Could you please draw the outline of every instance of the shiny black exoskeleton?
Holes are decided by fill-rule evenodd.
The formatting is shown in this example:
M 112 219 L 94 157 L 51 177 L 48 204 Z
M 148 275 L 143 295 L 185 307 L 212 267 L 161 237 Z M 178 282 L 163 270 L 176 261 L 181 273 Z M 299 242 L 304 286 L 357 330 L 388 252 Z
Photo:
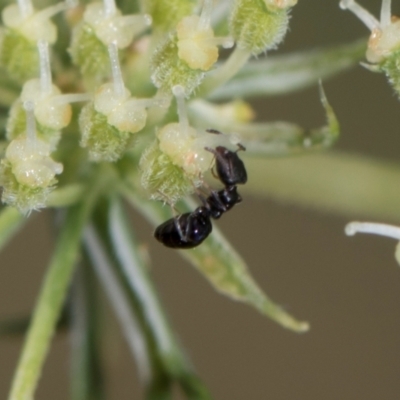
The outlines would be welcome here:
M 213 153 L 216 161 L 215 165 L 218 177 L 225 187 L 218 191 L 212 191 L 210 195 L 205 199 L 203 198 L 204 205 L 191 212 L 182 214 L 170 219 L 158 226 L 154 234 L 155 238 L 167 247 L 179 249 L 189 249 L 197 246 L 203 242 L 212 231 L 212 227 L 211 218 L 216 219 L 220 218 L 224 213 L 228 211 L 236 204 L 243 200 L 237 191 L 236 184 L 243 184 L 247 182 L 247 173 L 243 161 L 239 158 L 237 154 L 222 146 L 219 146 L 214 149 L 206 147 L 205 149 Z M 210 133 L 220 134 L 220 132 L 215 130 L 209 130 Z M 243 145 L 238 145 L 240 149 L 244 150 Z
M 197 246 L 205 240 L 212 231 L 212 224 L 210 218 L 210 211 L 208 207 L 203 206 L 198 208 L 193 212 L 185 213 L 168 220 L 156 228 L 154 235 L 157 240 L 166 246 L 171 248 L 186 249 L 192 248 Z
M 237 191 L 237 186 L 229 186 L 217 192 L 213 192 L 206 200 L 206 205 L 210 212 L 210 216 L 214 219 L 220 219 L 221 215 L 232 208 L 236 204 L 242 201 L 241 197 Z
M 166 246 L 172 248 L 187 249 L 195 247 L 202 243 L 212 231 L 212 227 L 211 218 L 216 219 L 220 218 L 223 213 L 229 210 L 236 204 L 242 201 L 241 197 L 237 192 L 236 186 L 231 186 L 223 189 L 217 192 L 213 192 L 208 198 L 204 200 L 205 205 L 197 208 L 194 212 L 182 214 L 174 218 L 170 219 L 158 226 L 154 234 L 155 238 Z
M 236 152 L 231 151 L 223 146 L 218 146 L 214 149 L 208 147 L 204 148 L 214 154 L 216 161 L 215 166 L 218 177 L 225 186 L 233 186 L 239 184 L 245 184 L 247 181 L 247 172 L 243 162 L 238 156 Z

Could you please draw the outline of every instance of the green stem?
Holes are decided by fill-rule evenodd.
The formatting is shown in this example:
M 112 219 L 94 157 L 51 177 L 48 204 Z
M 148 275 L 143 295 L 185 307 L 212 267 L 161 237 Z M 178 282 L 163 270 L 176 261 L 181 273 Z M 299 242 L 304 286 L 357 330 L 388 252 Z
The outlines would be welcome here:
M 105 184 L 104 174 L 99 174 L 88 188 L 87 195 L 84 202 L 69 208 L 65 216 L 65 223 L 61 230 L 54 253 L 49 266 L 34 312 L 31 324 L 27 335 L 16 371 L 9 396 L 9 400 L 24 400 L 33 399 L 34 394 L 56 325 L 75 267 L 76 261 L 78 256 L 82 231 L 98 194 L 99 186 Z
M 197 97 L 201 98 L 205 97 L 211 93 L 217 88 L 221 86 L 231 79 L 246 63 L 252 54 L 247 50 L 236 47 L 227 60 L 212 73 L 206 77 L 197 92 Z
M 85 256 L 84 259 L 77 271 L 74 282 L 72 294 L 72 305 L 71 332 L 72 336 L 71 365 L 71 400 L 99 400 L 104 399 L 104 387 L 101 366 L 100 335 L 99 318 L 99 306 L 96 280 L 88 260 Z
M 87 252 L 98 278 L 102 284 L 119 321 L 129 346 L 137 362 L 140 376 L 144 381 L 149 380 L 150 372 L 150 363 L 147 352 L 146 345 L 146 341 L 143 336 L 142 332 L 139 328 L 139 324 L 133 312 L 124 286 L 115 270 L 115 266 L 105 250 L 106 245 L 100 237 L 94 226 L 90 225 L 85 229 L 84 241 Z

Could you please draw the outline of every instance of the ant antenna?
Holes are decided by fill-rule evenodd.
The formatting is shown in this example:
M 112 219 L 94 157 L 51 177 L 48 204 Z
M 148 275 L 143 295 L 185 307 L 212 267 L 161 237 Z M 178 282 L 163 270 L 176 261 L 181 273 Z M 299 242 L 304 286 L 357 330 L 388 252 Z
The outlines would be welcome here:
M 179 123 L 184 133 L 188 132 L 189 124 L 187 112 L 185 101 L 184 89 L 182 85 L 177 85 L 172 88 L 172 91 L 176 99 L 178 112 Z
M 125 93 L 125 86 L 123 81 L 121 69 L 119 61 L 118 53 L 118 49 L 116 44 L 117 43 L 113 42 L 108 45 L 108 50 L 110 59 L 112 74 L 114 90 L 115 94 L 119 97 L 123 97 Z

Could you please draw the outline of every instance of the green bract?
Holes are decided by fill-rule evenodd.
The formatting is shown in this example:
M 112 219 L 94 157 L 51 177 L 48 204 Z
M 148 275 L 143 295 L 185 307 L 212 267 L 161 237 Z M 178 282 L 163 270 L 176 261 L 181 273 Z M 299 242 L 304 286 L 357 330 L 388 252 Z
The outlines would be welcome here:
M 80 143 L 82 147 L 87 148 L 89 153 L 89 159 L 96 162 L 105 161 L 112 162 L 118 160 L 127 148 L 131 134 L 131 133 L 119 130 L 107 122 L 107 117 L 101 113 L 97 112 L 94 108 L 93 103 L 89 103 L 83 107 L 79 119 L 79 124 L 82 136 Z
M 204 77 L 204 73 L 202 70 L 190 68 L 185 61 L 181 60 L 178 56 L 177 35 L 171 33 L 166 40 L 161 43 L 155 51 L 151 58 L 150 67 L 152 73 L 151 78 L 155 86 L 161 90 L 170 94 L 172 88 L 176 85 L 180 85 L 184 87 L 186 96 L 189 96 L 201 82 Z
M 98 84 L 105 77 L 109 75 L 110 71 L 107 48 L 96 36 L 92 27 L 86 23 L 82 23 L 73 30 L 72 41 L 69 50 L 73 62 L 79 67 L 82 74 L 85 79 Z
M 141 183 L 144 189 L 148 191 L 152 199 L 159 200 L 170 204 L 174 204 L 182 198 L 192 193 L 196 184 L 196 180 L 188 176 L 184 173 L 183 169 L 173 163 L 171 159 L 159 149 L 159 145 L 158 140 L 154 140 L 151 144 L 143 153 L 140 162 L 139 167 L 141 171 Z
M 174 29 L 176 24 L 185 16 L 191 14 L 194 10 L 196 4 L 196 0 L 141 0 L 143 11 L 151 15 L 153 21 L 152 24 L 155 30 L 166 32 Z
M 0 166 L 0 185 L 3 187 L 2 200 L 5 204 L 8 204 L 18 209 L 21 213 L 29 215 L 32 210 L 37 210 L 46 207 L 48 195 L 53 191 L 58 180 L 54 179 L 47 187 L 33 187 L 22 184 L 17 181 L 13 173 L 11 164 L 6 159 L 2 159 Z
M 3 28 L 0 33 L 0 64 L 5 67 L 10 75 L 21 84 L 27 80 L 38 76 L 39 72 L 39 57 L 36 43 L 29 40 L 17 31 L 9 28 Z
M 400 48 L 399 50 L 394 51 L 380 63 L 378 67 L 381 71 L 385 73 L 388 78 L 391 85 L 392 85 L 398 96 L 400 96 Z
M 12 140 L 16 138 L 21 134 L 25 134 L 26 128 L 26 115 L 22 104 L 20 100 L 16 100 L 11 107 L 9 113 L 9 117 L 7 121 L 6 129 L 7 139 Z M 52 145 L 50 146 L 55 149 L 61 137 L 61 132 L 44 126 L 36 121 L 36 126 L 38 137 Z
M 237 42 L 237 46 L 248 50 L 255 55 L 277 47 L 277 46 L 283 39 L 287 31 L 289 19 L 288 10 L 285 9 L 273 11 L 267 8 L 263 0 L 235 0 L 230 19 L 230 33 Z

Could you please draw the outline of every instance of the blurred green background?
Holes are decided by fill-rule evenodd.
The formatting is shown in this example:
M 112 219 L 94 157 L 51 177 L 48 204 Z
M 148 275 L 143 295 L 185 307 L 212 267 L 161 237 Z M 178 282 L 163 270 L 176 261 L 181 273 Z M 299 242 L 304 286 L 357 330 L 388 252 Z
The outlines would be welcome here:
M 132 221 L 142 242 L 149 246 L 152 259 L 152 274 L 175 328 L 195 366 L 216 399 L 223 400 L 317 400 L 394 400 L 400 397 L 400 269 L 393 257 L 395 241 L 373 236 L 346 237 L 342 231 L 349 219 L 266 199 L 245 197 L 243 203 L 217 223 L 249 264 L 253 274 L 262 288 L 276 301 L 296 316 L 311 323 L 311 332 L 300 336 L 284 330 L 245 305 L 233 302 L 217 294 L 202 277 L 175 252 L 164 248 L 152 239 L 152 228 L 136 214 L 132 214 Z M 324 83 L 326 93 L 341 123 L 342 135 L 336 147 L 341 150 L 397 161 L 400 153 L 400 103 L 383 77 L 359 67 Z M 12 242 L 0 256 L 0 318 L 28 314 L 32 309 L 53 244 L 50 212 L 32 213 L 28 225 Z M 368 34 L 366 28 L 349 12 L 340 11 L 337 0 L 300 0 L 292 14 L 291 29 L 279 53 L 347 42 Z M 112 315 L 106 330 L 107 348 L 104 353 L 107 370 L 107 400 L 124 400 L 140 398 L 141 389 L 138 381 L 136 368 Z M 309 128 L 319 126 L 324 122 L 324 115 L 318 99 L 318 91 L 315 87 L 289 96 L 257 101 L 255 106 L 259 120 L 287 120 Z M 68 400 L 69 348 L 70 338 L 64 332 L 56 337 L 42 377 L 36 399 L 43 400 Z M 22 338 L 0 338 L 0 399 L 5 399 L 21 346 Z M 365 0 L 361 3 L 378 16 L 381 1 Z M 393 4 L 393 13 L 400 15 L 400 1 Z

